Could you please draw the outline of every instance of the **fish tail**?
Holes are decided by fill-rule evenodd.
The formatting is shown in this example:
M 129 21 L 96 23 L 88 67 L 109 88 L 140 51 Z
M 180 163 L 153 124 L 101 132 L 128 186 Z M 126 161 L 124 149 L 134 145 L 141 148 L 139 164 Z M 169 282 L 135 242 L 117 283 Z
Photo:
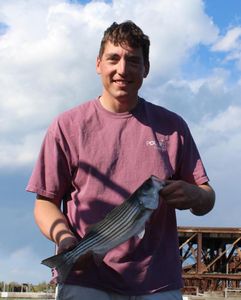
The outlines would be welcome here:
M 69 258 L 67 253 L 62 253 L 55 255 L 45 259 L 40 263 L 43 264 L 51 268 L 55 268 L 57 270 L 58 274 L 58 282 L 60 283 L 64 282 L 72 268 L 74 264 L 72 260 L 70 259 Z

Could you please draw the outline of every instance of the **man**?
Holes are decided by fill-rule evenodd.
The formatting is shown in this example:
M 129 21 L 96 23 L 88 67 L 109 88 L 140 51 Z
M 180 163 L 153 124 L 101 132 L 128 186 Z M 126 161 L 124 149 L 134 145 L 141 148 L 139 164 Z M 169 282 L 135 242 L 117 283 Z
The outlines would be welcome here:
M 165 181 L 166 185 L 161 192 L 160 206 L 155 212 L 146 226 L 144 238 L 134 237 L 107 253 L 101 261 L 96 261 L 94 254 L 85 259 L 85 263 L 77 265 L 64 283 L 59 284 L 58 299 L 104 299 L 129 299 L 132 295 L 136 299 L 181 299 L 181 266 L 179 256 L 175 209 L 190 209 L 195 215 L 204 215 L 212 209 L 215 197 L 193 139 L 185 122 L 176 114 L 146 101 L 137 95 L 144 78 L 149 74 L 149 38 L 131 20 L 120 24 L 114 23 L 105 31 L 96 64 L 97 72 L 100 76 L 103 84 L 102 96 L 63 113 L 57 118 L 48 129 L 38 160 L 26 190 L 37 193 L 35 208 L 35 219 L 42 233 L 58 245 L 58 252 L 74 247 L 85 234 L 89 226 L 103 219 L 115 206 L 119 205 L 143 183 L 150 175 L 154 175 Z M 63 203 L 63 212 L 59 209 Z

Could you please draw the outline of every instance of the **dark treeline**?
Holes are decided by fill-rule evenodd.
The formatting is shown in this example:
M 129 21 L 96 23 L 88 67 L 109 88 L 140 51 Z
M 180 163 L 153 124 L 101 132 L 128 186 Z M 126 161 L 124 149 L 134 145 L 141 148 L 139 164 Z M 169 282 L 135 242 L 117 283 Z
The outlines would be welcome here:
M 44 282 L 46 281 L 36 284 L 26 283 L 10 282 L 2 282 L 4 281 L 0 282 L 0 292 L 4 292 L 2 291 L 9 292 L 50 292 L 48 293 L 54 292 L 55 288 L 55 285 L 50 283 Z

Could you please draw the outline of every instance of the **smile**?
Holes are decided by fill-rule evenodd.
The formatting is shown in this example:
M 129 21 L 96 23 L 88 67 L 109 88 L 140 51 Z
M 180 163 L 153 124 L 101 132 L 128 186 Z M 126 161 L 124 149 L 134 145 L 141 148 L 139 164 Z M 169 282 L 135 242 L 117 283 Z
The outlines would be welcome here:
M 131 83 L 131 81 L 123 80 L 113 80 L 113 82 L 120 86 L 124 86 L 130 83 Z

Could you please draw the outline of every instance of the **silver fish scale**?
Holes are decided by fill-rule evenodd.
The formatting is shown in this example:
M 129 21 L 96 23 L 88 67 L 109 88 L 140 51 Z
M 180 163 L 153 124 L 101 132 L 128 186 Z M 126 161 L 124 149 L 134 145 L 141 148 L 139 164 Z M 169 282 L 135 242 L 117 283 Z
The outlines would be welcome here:
M 90 251 L 94 251 L 96 246 L 99 248 L 103 247 L 108 241 L 112 241 L 115 237 L 119 239 L 124 233 L 128 232 L 128 230 L 133 224 L 140 215 L 142 209 L 141 209 L 140 205 L 136 200 L 130 205 L 122 206 L 121 211 L 118 206 L 115 212 L 114 209 L 109 215 L 112 219 L 104 219 L 104 222 L 102 221 L 95 226 L 97 230 L 93 233 L 94 227 L 92 229 L 80 243 L 75 249 L 66 254 L 67 259 L 66 264 L 73 261 L 77 261 L 80 256 Z M 113 216 L 118 217 L 114 223 L 113 223 Z M 130 204 L 129 202 L 125 204 Z
M 91 252 L 102 255 L 106 254 L 110 250 L 131 238 L 143 230 L 146 222 L 154 210 L 157 209 L 159 201 L 159 192 L 164 185 L 156 176 L 150 176 L 127 200 L 120 205 L 116 207 L 109 213 L 106 216 L 103 220 L 92 226 L 91 230 L 87 233 L 74 249 L 48 258 L 42 261 L 42 263 L 52 268 L 56 268 L 58 272 L 58 278 L 60 282 L 64 282 L 73 266 L 76 261 L 82 256 L 89 252 Z
M 106 230 L 106 227 L 112 223 L 113 223 L 113 219 L 117 218 L 121 218 L 121 217 L 126 215 L 124 214 L 132 208 L 138 207 L 140 210 L 141 208 L 137 201 L 133 201 L 133 203 L 129 202 L 131 201 L 126 201 L 126 203 L 124 203 L 124 205 L 116 207 L 108 214 L 107 214 L 106 218 L 101 221 L 94 226 L 92 228 L 93 232 L 95 229 L 99 232 L 100 232 L 103 230 L 101 229 Z M 88 237 L 88 234 L 87 235 Z

